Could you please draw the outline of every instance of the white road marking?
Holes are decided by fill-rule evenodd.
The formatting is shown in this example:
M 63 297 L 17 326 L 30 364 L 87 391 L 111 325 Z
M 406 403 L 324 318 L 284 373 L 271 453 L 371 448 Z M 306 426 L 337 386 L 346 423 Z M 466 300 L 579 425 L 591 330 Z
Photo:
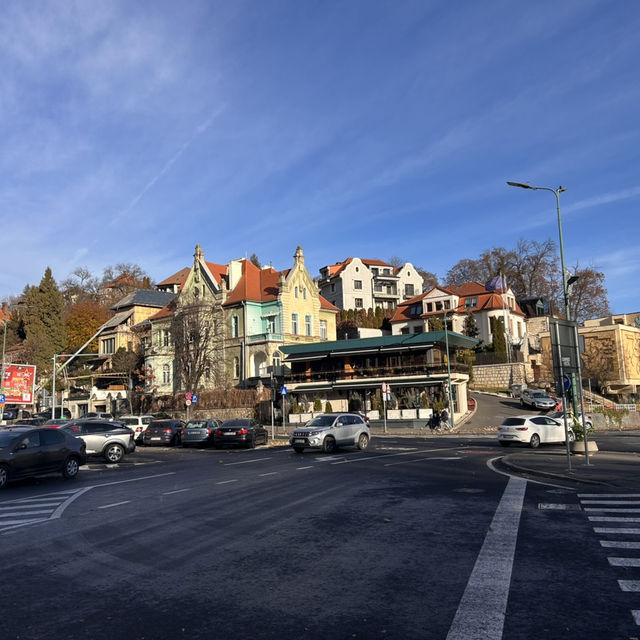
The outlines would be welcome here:
M 216 485 L 221 485 L 225 484 L 238 482 L 238 480 L 237 479 L 234 479 L 230 480 L 218 482 L 217 481 Z
M 580 505 L 576 504 L 549 503 L 538 503 L 538 510 L 580 510 Z
M 297 470 L 302 470 L 315 468 L 314 467 L 313 465 L 311 466 L 298 467 Z
M 587 494 L 579 493 L 578 496 L 580 498 L 640 498 L 640 494 Z
M 589 516 L 588 519 L 593 522 L 629 522 L 636 523 L 640 522 L 640 518 L 625 517 L 607 516 Z
M 119 502 L 106 505 L 98 506 L 97 509 L 105 509 L 114 507 L 130 503 L 132 501 L 121 501 L 123 502 Z
M 229 463 L 224 463 L 224 466 L 233 466 L 243 464 L 247 464 L 260 461 L 269 460 L 269 458 L 258 458 L 260 459 L 255 459 L 244 461 Z
M 637 508 L 597 508 L 589 507 L 582 509 L 586 512 L 593 512 L 616 513 L 640 513 L 640 508 L 636 509 Z
M 582 504 L 596 504 L 619 505 L 640 505 L 640 501 L 632 501 L 600 500 L 581 500 Z
M 527 481 L 521 478 L 511 477 L 496 511 L 447 636 L 447 640 L 468 640 L 472 638 L 483 638 L 483 640 L 501 640 L 502 636 L 520 519 Z
M 161 495 L 170 495 L 179 493 L 184 492 L 190 491 L 189 487 L 184 489 L 176 490 L 165 492 Z
M 608 560 L 611 566 L 630 567 L 640 567 L 640 558 L 632 558 L 612 557 L 608 557 Z
M 615 533 L 623 534 L 640 535 L 640 528 L 606 528 L 594 527 L 594 532 L 604 534 L 617 534 Z
M 455 450 L 459 449 L 456 447 L 451 447 L 447 448 L 442 448 L 422 450 L 415 449 L 413 450 L 381 455 L 367 455 L 357 454 L 352 457 L 347 459 L 343 462 L 334 462 L 331 464 L 342 464 L 346 462 L 353 463 L 363 461 L 375 461 L 383 458 L 404 456 L 409 455 L 415 455 L 416 452 L 423 453 L 429 453 Z M 316 460 L 332 460 L 332 458 L 319 458 Z
M 41 510 L 37 510 L 17 511 L 14 510 L 5 512 L 0 514 L 0 518 L 8 517 L 25 516 L 47 514 L 51 512 L 51 509 L 45 509 Z M 0 525 L 4 521 L 0 519 Z M 57 506 L 56 504 L 51 506 Z
M 17 511 L 15 510 L 25 509 L 50 507 L 57 507 L 60 502 L 51 502 L 45 503 L 39 502 L 35 502 L 31 504 L 24 503 L 7 506 L 0 506 L 0 513 L 6 510 Z
M 631 612 L 633 617 L 636 624 L 636 625 L 640 625 L 640 610 L 632 610 Z
M 271 473 L 267 473 L 259 474 L 259 477 L 263 477 L 267 476 L 276 475 L 280 473 L 278 472 L 269 472 Z
M 640 542 L 624 541 L 610 541 L 600 540 L 601 547 L 610 548 L 635 549 L 640 549 Z
M 618 580 L 618 583 L 622 591 L 629 592 L 640 592 L 640 581 L 634 580 Z

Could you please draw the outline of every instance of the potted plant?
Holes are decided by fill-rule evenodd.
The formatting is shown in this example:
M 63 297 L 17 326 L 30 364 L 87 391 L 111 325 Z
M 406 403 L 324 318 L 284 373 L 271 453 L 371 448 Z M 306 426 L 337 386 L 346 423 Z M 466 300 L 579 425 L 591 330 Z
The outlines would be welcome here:
M 586 451 L 585 442 L 585 437 L 582 421 L 579 419 L 570 411 L 567 416 L 568 421 L 575 435 L 575 440 L 571 445 L 572 452 L 575 454 L 584 455 Z M 589 455 L 598 451 L 597 443 L 593 440 L 589 438 L 588 443 L 588 449 Z

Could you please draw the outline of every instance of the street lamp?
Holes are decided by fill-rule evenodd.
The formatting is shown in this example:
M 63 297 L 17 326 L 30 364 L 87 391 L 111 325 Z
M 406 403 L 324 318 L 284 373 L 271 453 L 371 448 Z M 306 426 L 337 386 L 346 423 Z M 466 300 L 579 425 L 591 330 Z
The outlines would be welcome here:
M 448 395 L 449 399 L 449 405 L 451 425 L 452 430 L 455 429 L 455 407 L 452 392 L 449 347 L 447 321 L 447 310 L 445 309 L 443 314 L 444 320 L 445 343 L 447 362 Z
M 507 181 L 507 185 L 525 189 L 538 190 L 545 190 L 553 193 L 556 199 L 560 254 L 565 312 L 566 321 L 571 321 L 569 293 L 569 283 L 565 267 L 565 263 L 562 226 L 559 194 L 567 190 L 561 186 L 556 189 L 548 187 L 543 187 L 533 186 L 527 183 Z M 575 373 L 571 373 L 572 401 L 574 415 L 578 416 L 578 406 L 577 389 Z M 570 281 L 572 285 L 574 281 L 572 277 Z M 562 409 L 566 410 L 566 406 Z

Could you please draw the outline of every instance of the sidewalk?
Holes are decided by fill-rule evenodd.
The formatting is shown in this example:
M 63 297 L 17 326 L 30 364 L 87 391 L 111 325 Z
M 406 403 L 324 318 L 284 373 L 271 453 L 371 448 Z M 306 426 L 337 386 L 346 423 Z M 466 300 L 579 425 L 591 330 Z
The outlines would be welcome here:
M 528 452 L 516 452 L 504 456 L 496 466 L 510 472 L 530 479 L 550 482 L 557 481 L 561 483 L 568 482 L 576 486 L 581 486 L 585 489 L 590 486 L 594 489 L 603 488 L 640 492 L 640 454 L 602 451 L 590 455 L 588 466 L 584 455 L 570 455 L 571 471 L 570 472 L 566 451 L 543 452 L 526 451 Z

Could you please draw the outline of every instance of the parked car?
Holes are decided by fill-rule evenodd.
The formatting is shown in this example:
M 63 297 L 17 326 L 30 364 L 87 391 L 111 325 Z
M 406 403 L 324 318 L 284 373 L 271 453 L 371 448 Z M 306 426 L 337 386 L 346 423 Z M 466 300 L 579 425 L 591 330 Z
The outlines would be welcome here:
M 37 416 L 29 418 L 22 418 L 17 421 L 13 426 L 40 426 L 44 424 L 45 420 L 44 418 Z
M 146 428 L 154 419 L 154 417 L 150 415 L 142 415 L 138 416 L 130 415 L 120 416 L 118 420 L 134 430 L 134 437 L 137 444 L 143 444 L 143 435 Z
M 512 442 L 528 444 L 533 448 L 537 448 L 540 444 L 553 443 L 565 443 L 564 423 L 551 417 L 539 415 L 535 416 L 525 415 L 505 418 L 498 431 L 498 440 L 502 446 L 509 446 Z M 569 429 L 569 440 L 574 442 L 575 436 L 573 430 Z
M 564 411 L 557 411 L 550 414 L 549 413 L 550 417 L 560 421 L 562 423 L 564 423 Z M 585 414 L 585 424 L 588 432 L 593 428 L 593 418 L 590 414 Z M 567 418 L 570 427 L 572 424 L 572 414 L 568 413 Z M 582 414 L 578 413 L 576 417 L 582 425 Z
M 2 411 L 2 416 L 3 420 L 8 421 L 14 421 L 18 420 L 27 419 L 31 417 L 31 413 L 27 410 L 20 406 L 12 406 L 6 405 Z
M 520 396 L 520 402 L 521 406 L 529 406 L 536 409 L 545 410 L 549 410 L 554 409 L 556 405 L 556 401 L 549 396 L 544 391 L 529 389 L 523 389 Z
M 258 444 L 268 444 L 268 430 L 255 420 L 248 418 L 239 418 L 224 421 L 215 431 L 213 443 L 215 448 L 219 448 L 225 445 L 242 445 L 253 448 Z
M 191 420 L 186 423 L 182 433 L 182 447 L 199 446 L 206 446 L 214 444 L 215 431 L 222 425 L 222 421 L 215 419 L 205 419 L 201 420 Z
M 527 389 L 527 385 L 524 383 L 514 383 L 510 385 L 510 387 L 511 393 L 513 398 L 519 398 L 524 390 Z
M 59 472 L 66 478 L 75 478 L 80 466 L 86 463 L 86 446 L 84 442 L 61 431 L 51 429 L 26 427 L 10 427 L 0 431 L 0 488 L 4 487 L 11 480 L 55 472 Z
M 367 449 L 371 436 L 370 429 L 362 416 L 356 413 L 330 413 L 317 415 L 303 427 L 295 429 L 290 435 L 289 443 L 297 453 L 302 453 L 305 448 L 320 449 L 327 453 L 332 453 L 338 446 L 355 446 L 362 451 Z
M 181 443 L 182 432 L 185 424 L 180 420 L 174 419 L 161 419 L 159 420 L 153 420 L 147 427 L 143 434 L 143 442 L 145 446 L 154 445 L 161 445 L 176 446 Z
M 69 423 L 69 420 L 63 417 L 62 418 L 58 418 L 46 420 L 42 423 L 42 426 L 50 428 L 58 428 L 65 425 Z
M 55 407 L 55 413 L 54 418 L 62 418 L 71 419 L 72 415 L 69 409 L 65 407 Z M 48 408 L 35 414 L 35 416 L 44 418 L 46 420 L 52 419 L 52 409 Z
M 110 413 L 106 412 L 89 412 L 83 417 L 89 419 L 95 419 L 106 420 L 110 421 L 114 420 L 114 416 Z
M 136 447 L 132 430 L 121 423 L 92 419 L 81 419 L 69 422 L 59 428 L 62 430 L 85 441 L 87 456 L 102 456 L 108 463 L 119 463 L 126 454 L 134 453 Z

